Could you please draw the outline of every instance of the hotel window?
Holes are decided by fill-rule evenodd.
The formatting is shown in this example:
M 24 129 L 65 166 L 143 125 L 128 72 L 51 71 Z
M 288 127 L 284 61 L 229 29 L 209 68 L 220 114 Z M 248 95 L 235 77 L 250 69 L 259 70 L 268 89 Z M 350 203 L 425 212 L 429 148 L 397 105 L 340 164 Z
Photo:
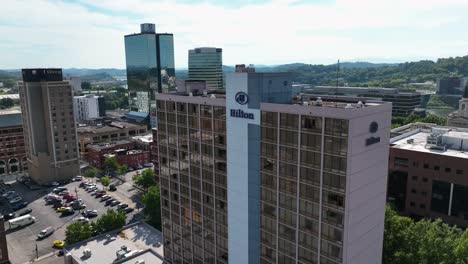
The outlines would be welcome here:
M 298 115 L 294 114 L 292 114 L 280 113 L 280 127 L 289 129 L 296 130 L 298 129 Z
M 317 133 L 321 134 L 322 130 L 321 122 L 322 122 L 321 118 L 320 117 L 308 116 L 302 116 L 301 119 L 301 124 L 302 128 L 301 130 L 306 132 Z
M 321 147 L 321 137 L 322 136 L 313 134 L 305 133 L 301 133 L 301 147 L 305 149 L 311 150 L 320 151 Z
M 297 156 L 298 152 L 297 149 L 293 148 L 285 147 L 281 146 L 280 149 L 280 160 L 283 160 L 288 162 L 297 164 L 297 160 L 298 160 Z
M 264 126 L 270 126 L 277 127 L 278 123 L 277 125 L 278 118 L 278 114 L 274 112 L 262 112 L 261 117 L 261 125 Z
M 318 238 L 312 235 L 307 234 L 302 232 L 299 232 L 299 245 L 304 247 L 308 249 L 313 249 L 311 250 L 317 251 L 318 249 Z M 318 221 L 316 224 L 318 228 Z
M 275 129 L 268 128 L 266 127 L 262 127 L 261 130 L 261 137 L 262 141 L 264 141 L 274 143 L 276 144 L 277 142 L 277 135 L 278 131 Z
M 395 166 L 408 167 L 408 159 L 406 158 L 395 157 L 394 162 L 394 164 Z
M 281 130 L 280 131 L 280 144 L 284 145 L 288 145 L 297 146 L 298 142 L 298 133 L 293 131 Z
M 326 135 L 343 136 L 347 136 L 348 134 L 348 121 L 346 120 L 327 118 L 325 120 L 325 133 Z

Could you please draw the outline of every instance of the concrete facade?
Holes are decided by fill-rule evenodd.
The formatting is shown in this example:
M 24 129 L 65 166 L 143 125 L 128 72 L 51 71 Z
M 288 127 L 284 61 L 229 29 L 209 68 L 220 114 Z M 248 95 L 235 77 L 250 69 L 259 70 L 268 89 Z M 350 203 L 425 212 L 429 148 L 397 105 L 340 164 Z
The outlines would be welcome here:
M 392 110 L 391 104 L 383 102 L 350 103 L 336 103 L 313 101 L 292 103 L 290 78 L 287 74 L 263 73 L 235 73 L 227 75 L 227 95 L 191 96 L 161 94 L 157 96 L 158 122 L 158 139 L 163 227 L 166 260 L 173 263 L 381 263 L 386 186 L 389 148 L 388 144 Z
M 73 94 L 72 89 L 69 83 L 62 80 L 62 73 L 61 69 L 22 69 L 23 81 L 20 85 L 19 92 L 20 92 L 22 115 L 29 175 L 31 179 L 37 183 L 42 184 L 48 183 L 54 181 L 68 180 L 77 175 L 79 167 L 79 159 L 74 116 L 73 109 Z

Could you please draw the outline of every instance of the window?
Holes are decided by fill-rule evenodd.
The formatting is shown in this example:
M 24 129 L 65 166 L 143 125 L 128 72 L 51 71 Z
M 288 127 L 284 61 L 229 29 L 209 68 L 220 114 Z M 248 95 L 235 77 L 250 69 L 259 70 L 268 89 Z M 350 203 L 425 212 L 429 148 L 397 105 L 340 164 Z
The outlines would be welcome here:
M 440 169 L 440 167 L 436 165 L 435 167 L 434 165 L 434 170 L 437 171 L 441 170 Z
M 428 178 L 424 177 L 423 176 L 423 181 L 424 183 L 428 182 Z
M 410 206 L 413 207 L 415 206 L 415 203 L 414 202 L 410 202 Z
M 418 176 L 417 178 L 417 176 L 412 176 L 412 180 L 415 181 L 417 181 Z
M 429 164 L 425 163 L 424 163 L 423 167 L 426 169 L 429 168 Z
M 445 172 L 450 173 L 451 172 L 451 168 L 446 167 L 445 170 Z
M 427 208 L 426 207 L 425 204 L 420 204 L 420 208 L 423 209 Z
M 462 175 L 463 174 L 463 170 L 459 169 L 457 169 L 456 172 L 457 175 Z
M 415 189 L 411 189 L 411 192 L 415 194 L 416 192 L 416 190 Z
M 394 166 L 408 167 L 408 159 L 406 158 L 395 157 L 394 162 Z

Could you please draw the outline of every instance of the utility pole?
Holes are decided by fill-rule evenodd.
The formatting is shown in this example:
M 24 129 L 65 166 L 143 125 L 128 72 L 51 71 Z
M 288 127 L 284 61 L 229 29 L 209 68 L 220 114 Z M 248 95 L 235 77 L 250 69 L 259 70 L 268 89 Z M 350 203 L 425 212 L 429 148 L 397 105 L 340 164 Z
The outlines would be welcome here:
M 39 257 L 38 252 L 38 246 L 36 242 L 35 249 L 36 255 L 36 259 L 40 258 Z

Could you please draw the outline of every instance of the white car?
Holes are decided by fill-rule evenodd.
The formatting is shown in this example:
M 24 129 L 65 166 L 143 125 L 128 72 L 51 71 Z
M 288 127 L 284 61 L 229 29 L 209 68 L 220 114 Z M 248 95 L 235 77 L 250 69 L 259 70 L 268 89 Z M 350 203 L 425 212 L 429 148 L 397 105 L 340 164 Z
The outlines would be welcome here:
M 80 181 L 84 178 L 82 176 L 78 175 L 79 176 L 75 176 L 72 180 L 73 181 Z
M 77 217 L 79 218 L 75 218 L 74 221 L 79 222 L 85 223 L 89 223 L 89 219 L 85 217 Z

